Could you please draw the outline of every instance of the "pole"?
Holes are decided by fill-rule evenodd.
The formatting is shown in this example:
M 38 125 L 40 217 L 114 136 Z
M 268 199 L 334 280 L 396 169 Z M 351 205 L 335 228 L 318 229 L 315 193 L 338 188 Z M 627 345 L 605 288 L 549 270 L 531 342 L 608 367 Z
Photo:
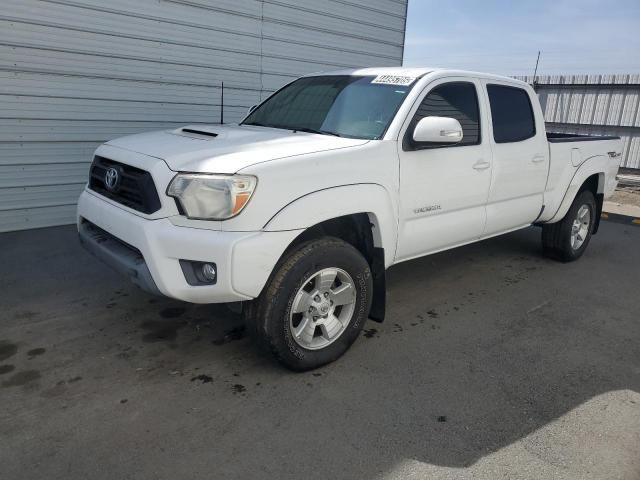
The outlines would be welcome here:
M 221 95 L 220 114 L 220 124 L 224 124 L 224 82 L 221 82 Z
M 533 82 L 535 85 L 536 80 L 536 76 L 540 58 L 541 52 L 542 51 L 538 51 L 538 53 L 535 67 L 533 77 Z

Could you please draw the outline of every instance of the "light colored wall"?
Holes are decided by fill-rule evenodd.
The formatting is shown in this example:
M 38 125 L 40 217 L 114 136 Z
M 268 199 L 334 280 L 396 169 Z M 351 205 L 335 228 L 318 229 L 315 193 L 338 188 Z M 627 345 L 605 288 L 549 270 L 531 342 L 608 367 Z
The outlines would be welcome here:
M 102 142 L 122 135 L 195 123 L 218 123 L 220 116 L 220 84 L 225 84 L 225 122 L 237 122 L 251 106 L 288 81 L 304 73 L 349 67 L 401 65 L 407 0 L 108 0 L 1 0 L 0 5 L 0 195 L 0 231 L 73 223 L 76 200 L 86 180 L 92 152 Z

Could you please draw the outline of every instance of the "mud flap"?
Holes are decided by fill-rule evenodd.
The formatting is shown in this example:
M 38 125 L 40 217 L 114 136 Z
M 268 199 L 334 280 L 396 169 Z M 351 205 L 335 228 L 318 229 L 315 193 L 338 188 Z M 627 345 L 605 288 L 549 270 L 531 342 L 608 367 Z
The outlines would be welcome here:
M 369 319 L 382 323 L 385 317 L 386 303 L 386 275 L 384 259 L 384 249 L 375 247 L 373 250 L 373 256 L 371 265 L 373 285 L 373 296 L 371 308 L 369 315 Z
M 596 197 L 596 217 L 594 221 L 593 232 L 591 233 L 596 234 L 598 231 L 599 227 L 603 208 L 604 196 L 603 194 L 597 194 Z

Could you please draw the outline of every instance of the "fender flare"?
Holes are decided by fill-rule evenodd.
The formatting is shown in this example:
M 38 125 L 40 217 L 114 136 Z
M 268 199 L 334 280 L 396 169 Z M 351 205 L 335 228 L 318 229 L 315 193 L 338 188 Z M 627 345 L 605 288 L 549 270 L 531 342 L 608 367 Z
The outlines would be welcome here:
M 544 223 L 554 223 L 560 221 L 566 214 L 583 184 L 590 177 L 594 175 L 599 175 L 597 193 L 601 195 L 604 191 L 604 176 L 608 166 L 608 160 L 606 156 L 602 155 L 597 155 L 588 158 L 581 164 L 575 172 L 571 180 L 558 209 L 551 219 Z
M 373 238 L 375 247 L 384 248 L 385 256 L 384 264 L 387 269 L 393 262 L 395 258 L 397 235 L 397 224 L 394 205 L 388 191 L 381 184 L 366 183 L 368 184 L 351 184 L 332 187 L 311 192 L 292 201 L 277 212 L 264 225 L 263 230 L 268 231 L 299 230 L 308 228 L 328 220 L 347 215 L 361 213 L 366 213 L 369 217 L 372 227 Z

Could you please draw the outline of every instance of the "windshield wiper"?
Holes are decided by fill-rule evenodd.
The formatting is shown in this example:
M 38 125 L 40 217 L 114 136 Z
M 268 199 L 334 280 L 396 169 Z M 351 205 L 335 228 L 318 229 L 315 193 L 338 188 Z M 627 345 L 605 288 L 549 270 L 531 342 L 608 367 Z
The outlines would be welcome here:
M 341 137 L 341 135 L 335 132 L 326 130 L 318 130 L 310 128 L 304 127 L 300 127 L 302 128 L 292 128 L 293 132 L 300 132 L 311 133 L 329 135 L 340 137 Z
M 306 127 L 292 127 L 277 125 L 273 125 L 265 124 L 258 122 L 253 122 L 249 123 L 243 123 L 240 125 L 257 126 L 271 128 L 291 130 L 295 133 L 300 132 L 330 135 L 339 137 L 343 136 L 338 133 L 332 131 L 324 130 L 319 130 Z

